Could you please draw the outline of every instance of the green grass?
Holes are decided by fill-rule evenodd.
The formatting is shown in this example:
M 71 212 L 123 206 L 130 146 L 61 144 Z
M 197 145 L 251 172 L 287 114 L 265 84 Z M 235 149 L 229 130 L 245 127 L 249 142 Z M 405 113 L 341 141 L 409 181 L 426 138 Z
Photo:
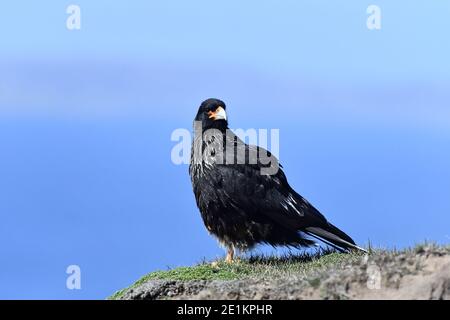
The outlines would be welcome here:
M 297 255 L 285 255 L 280 257 L 270 256 L 251 256 L 245 259 L 237 260 L 230 264 L 220 260 L 213 263 L 205 261 L 195 266 L 187 267 L 181 267 L 164 271 L 158 271 L 152 272 L 146 275 L 127 288 L 119 291 L 112 295 L 109 299 L 119 299 L 125 291 L 136 287 L 150 280 L 180 280 L 184 281 L 195 280 L 231 280 L 251 278 L 261 278 L 259 279 L 282 277 L 291 274 L 308 274 L 312 271 L 318 271 L 331 265 L 335 266 L 357 260 L 361 258 L 361 253 L 343 254 L 328 250 L 322 250 L 315 253 L 305 253 Z
M 241 260 L 237 260 L 230 264 L 220 260 L 212 262 L 204 261 L 195 266 L 174 268 L 169 270 L 152 272 L 144 276 L 129 287 L 119 291 L 112 295 L 109 299 L 118 299 L 128 290 L 134 288 L 150 280 L 179 280 L 183 281 L 198 280 L 226 280 L 248 279 L 252 278 L 261 279 L 271 279 L 285 277 L 291 275 L 304 276 L 313 288 L 320 286 L 320 279 L 316 278 L 317 272 L 326 271 L 330 268 L 338 268 L 362 261 L 363 254 L 359 253 L 352 253 L 344 254 L 338 253 L 332 250 L 320 250 L 314 253 L 287 254 L 283 256 L 264 256 L 258 255 L 250 256 Z M 450 245 L 439 246 L 431 242 L 424 242 L 412 247 L 399 250 L 394 248 L 388 249 L 375 249 L 369 244 L 368 248 L 369 254 L 373 258 L 377 257 L 382 259 L 400 254 L 408 254 L 413 256 L 421 253 L 427 248 L 433 248 L 438 249 L 446 254 L 450 254 Z

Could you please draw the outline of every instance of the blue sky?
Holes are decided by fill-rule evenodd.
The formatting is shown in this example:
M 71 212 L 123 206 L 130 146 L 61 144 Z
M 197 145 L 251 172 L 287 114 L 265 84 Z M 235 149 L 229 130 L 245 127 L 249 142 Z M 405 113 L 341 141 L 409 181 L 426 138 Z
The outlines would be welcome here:
M 0 5 L 0 178 L 0 298 L 102 299 L 152 270 L 191 264 L 224 255 L 214 239 L 207 235 L 195 205 L 186 165 L 174 165 L 170 160 L 172 130 L 190 127 L 200 101 L 215 96 L 227 102 L 231 128 L 280 128 L 280 159 L 292 186 L 318 207 L 328 218 L 363 244 L 369 239 L 377 246 L 404 247 L 426 239 L 443 243 L 450 242 L 450 148 L 450 89 L 450 44 L 448 38 L 450 6 L 449 2 L 393 1 L 182 1 L 115 1 L 40 1 L 35 3 L 16 1 Z M 67 290 L 65 268 L 72 263 L 81 266 L 82 290 Z M 81 31 L 66 30 L 66 7 L 73 3 L 81 6 Z M 375 31 L 366 29 L 367 5 L 379 4 L 382 14 L 382 29 Z

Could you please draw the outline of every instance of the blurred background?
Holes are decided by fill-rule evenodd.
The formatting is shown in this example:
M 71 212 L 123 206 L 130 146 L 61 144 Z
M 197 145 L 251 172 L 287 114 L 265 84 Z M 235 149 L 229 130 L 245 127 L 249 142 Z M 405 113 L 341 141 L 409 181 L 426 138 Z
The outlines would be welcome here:
M 200 101 L 213 96 L 225 100 L 231 128 L 280 128 L 280 160 L 292 186 L 359 243 L 391 248 L 403 248 L 428 239 L 442 244 L 450 241 L 450 41 L 450 2 L 440 1 L 267 1 L 86 1 L 16 1 L 0 4 L 0 299 L 101 299 L 126 286 L 148 272 L 223 257 L 223 251 L 204 228 L 193 197 L 187 165 L 174 165 L 171 160 L 171 133 L 178 128 L 190 129 Z M 66 267 L 73 264 L 81 266 L 81 290 L 66 289 Z M 68 30 L 66 9 L 71 3 L 81 7 L 81 30 Z M 368 30 L 366 8 L 373 3 L 381 8 L 381 30 Z

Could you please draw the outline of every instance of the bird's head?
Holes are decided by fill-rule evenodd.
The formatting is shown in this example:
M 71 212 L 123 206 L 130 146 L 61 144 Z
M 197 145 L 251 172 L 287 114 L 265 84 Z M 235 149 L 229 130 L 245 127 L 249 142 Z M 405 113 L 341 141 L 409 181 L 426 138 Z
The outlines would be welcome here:
M 226 106 L 224 102 L 218 99 L 211 98 L 202 102 L 198 110 L 195 120 L 201 122 L 203 131 L 204 130 L 212 128 L 219 129 L 226 129 L 228 124 L 227 119 L 226 110 L 225 112 Z

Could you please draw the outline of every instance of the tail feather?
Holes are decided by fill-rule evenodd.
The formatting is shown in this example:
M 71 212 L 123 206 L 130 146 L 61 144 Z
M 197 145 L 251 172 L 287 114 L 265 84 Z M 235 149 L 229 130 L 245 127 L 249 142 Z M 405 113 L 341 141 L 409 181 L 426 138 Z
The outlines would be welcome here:
M 330 224 L 326 226 L 322 227 L 307 227 L 306 232 L 307 234 L 324 242 L 341 251 L 345 251 L 358 250 L 368 253 L 366 250 L 356 245 L 354 241 L 347 235 L 336 227 Z

